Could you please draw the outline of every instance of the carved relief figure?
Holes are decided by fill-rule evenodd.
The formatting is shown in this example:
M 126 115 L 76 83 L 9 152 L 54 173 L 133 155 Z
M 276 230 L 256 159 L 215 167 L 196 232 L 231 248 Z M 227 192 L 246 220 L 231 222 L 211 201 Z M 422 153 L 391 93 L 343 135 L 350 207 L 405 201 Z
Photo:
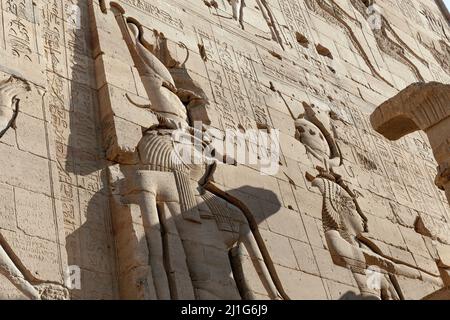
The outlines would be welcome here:
M 255 2 L 255 6 L 260 12 L 266 23 L 270 33 L 271 39 L 279 44 L 284 51 L 284 44 L 283 35 L 280 30 L 279 25 L 273 13 L 267 0 L 229 0 L 232 8 L 232 14 L 234 20 L 238 21 L 242 29 L 244 29 L 244 18 L 245 8 L 249 2 Z
M 306 179 L 311 182 L 313 187 L 318 188 L 323 196 L 322 213 L 322 223 L 326 239 L 334 264 L 350 269 L 364 299 L 402 299 L 403 295 L 395 276 L 401 276 L 413 279 L 419 279 L 439 285 L 440 281 L 439 275 L 434 274 L 398 259 L 393 259 L 389 253 L 382 252 L 374 243 L 369 232 L 369 220 L 362 210 L 358 202 L 358 194 L 344 181 L 346 177 L 341 176 L 337 170 L 343 163 L 342 155 L 334 137 L 334 132 L 331 120 L 332 113 L 327 113 L 313 105 L 303 103 L 305 113 L 295 121 L 297 139 L 304 144 L 308 153 L 313 156 L 314 168 L 319 172 L 317 176 L 306 173 Z M 368 283 L 368 272 L 376 275 L 378 283 L 375 287 Z
M 361 56 L 372 73 L 374 77 L 385 82 L 391 86 L 393 85 L 379 73 L 370 59 L 363 46 L 355 34 L 352 30 L 352 24 L 356 24 L 359 28 L 361 26 L 360 22 L 348 14 L 333 0 L 305 0 L 308 9 L 321 16 L 329 22 L 341 28 L 349 38 L 355 48 Z
M 393 259 L 381 251 L 371 240 L 367 219 L 359 207 L 356 197 L 344 189 L 344 185 L 338 176 L 324 172 L 315 177 L 307 173 L 307 179 L 312 182 L 312 186 L 318 188 L 323 195 L 322 220 L 326 240 L 334 263 L 347 268 L 351 270 L 363 297 L 379 299 L 403 299 L 403 295 L 395 276 L 401 276 L 413 279 L 419 279 L 433 283 L 440 284 L 440 279 L 438 275 L 422 274 L 427 272 L 405 262 Z M 379 283 L 373 287 L 368 283 L 367 270 L 376 270 L 379 274 Z
M 22 293 L 28 298 L 33 299 L 64 299 L 68 297 L 68 290 L 57 284 L 47 283 L 34 278 L 15 254 L 4 238 L 0 235 L 0 273 L 4 276 Z M 31 90 L 29 84 L 25 81 L 15 77 L 11 77 L 0 84 L 0 138 L 11 128 L 15 126 L 15 120 L 18 114 L 19 108 L 19 100 L 18 95 Z
M 257 258 L 264 262 L 265 273 L 272 283 L 269 286 L 270 295 L 276 298 L 279 293 L 283 298 L 287 298 L 256 224 L 247 213 L 248 209 L 240 201 L 216 187 L 212 181 L 216 163 L 187 163 L 175 150 L 180 142 L 173 139 L 174 132 L 182 133 L 188 138 L 187 149 L 198 132 L 190 126 L 188 112 L 192 106 L 196 105 L 201 97 L 196 94 L 186 94 L 189 90 L 178 87 L 168 68 L 155 54 L 150 42 L 146 40 L 143 27 L 134 19 L 125 17 L 123 10 L 119 5 L 113 4 L 112 8 L 134 61 L 150 102 L 150 106 L 143 106 L 157 116 L 159 123 L 146 130 L 137 148 L 136 162 L 132 164 L 123 165 L 115 172 L 111 169 L 114 189 L 119 202 L 138 206 L 142 217 L 146 243 L 148 249 L 149 275 L 145 277 L 148 289 L 146 298 L 169 299 L 210 299 L 214 298 L 231 299 L 241 299 L 240 293 L 249 291 L 239 286 L 237 279 L 246 277 L 236 267 L 232 267 L 239 257 L 230 261 L 228 250 L 237 243 L 250 244 L 248 252 L 254 251 L 254 246 L 258 248 Z M 205 250 L 215 250 L 209 246 L 221 248 L 213 260 L 205 255 Z M 203 155 L 209 141 L 202 140 L 199 144 L 201 150 L 192 150 Z M 207 217 L 214 217 L 219 227 L 212 228 Z M 238 229 L 228 226 L 224 226 L 223 221 L 234 221 Z M 236 282 L 231 284 L 230 275 L 232 268 Z M 230 207 L 237 207 L 238 216 Z M 211 239 L 205 239 L 205 234 L 210 234 Z M 200 210 L 202 202 L 207 205 Z
M 373 33 L 378 46 L 382 52 L 388 55 L 394 59 L 407 66 L 414 74 L 418 81 L 425 81 L 417 67 L 406 54 L 407 53 L 428 67 L 428 63 L 411 49 L 399 36 L 391 26 L 385 16 L 378 12 L 375 14 L 380 14 L 381 23 L 380 27 L 372 28 Z M 350 0 L 352 5 L 368 22 L 371 14 L 368 8 L 374 5 L 374 1 L 354 0 Z
M 429 50 L 439 64 L 446 73 L 450 75 L 450 46 L 446 41 L 442 40 L 435 41 L 431 39 L 426 39 L 424 35 L 417 33 L 417 38 L 420 44 L 424 46 L 428 50 Z
M 317 160 L 319 160 L 319 165 L 323 166 L 327 171 L 342 164 L 342 157 L 340 153 L 339 148 L 333 135 L 333 130 L 329 116 L 325 111 L 320 109 L 314 105 L 303 103 L 305 114 L 299 119 L 295 120 L 296 138 L 305 145 L 307 152 L 313 156 Z

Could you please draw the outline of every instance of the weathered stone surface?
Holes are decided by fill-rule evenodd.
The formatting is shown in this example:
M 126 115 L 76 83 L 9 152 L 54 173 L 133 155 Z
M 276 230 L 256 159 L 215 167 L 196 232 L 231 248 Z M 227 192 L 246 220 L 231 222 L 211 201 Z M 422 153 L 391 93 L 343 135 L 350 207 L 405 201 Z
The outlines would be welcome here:
M 1 0 L 0 31 L 0 299 L 63 299 L 105 299 L 400 299 L 447 298 L 450 269 L 450 178 L 450 50 L 447 42 L 450 29 L 445 22 L 440 1 L 280 0 L 213 1 L 161 0 L 87 0 L 51 1 Z M 205 160 L 205 153 L 217 157 L 214 163 Z M 378 289 L 371 288 L 372 281 L 380 281 Z

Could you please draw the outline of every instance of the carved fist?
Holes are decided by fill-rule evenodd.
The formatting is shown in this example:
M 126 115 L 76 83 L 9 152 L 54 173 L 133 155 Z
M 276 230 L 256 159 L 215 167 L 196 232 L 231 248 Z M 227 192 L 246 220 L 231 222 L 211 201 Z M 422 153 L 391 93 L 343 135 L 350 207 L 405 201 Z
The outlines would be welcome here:
M 30 90 L 29 85 L 25 82 L 13 77 L 6 81 L 7 82 L 0 83 L 0 137 L 5 133 L 7 129 L 13 125 L 14 115 L 15 111 L 13 106 L 16 98 L 22 92 Z
M 8 80 L 0 84 L 0 106 L 4 107 L 11 108 L 14 100 L 20 93 L 31 90 L 30 89 L 29 85 L 25 82 L 13 77 Z

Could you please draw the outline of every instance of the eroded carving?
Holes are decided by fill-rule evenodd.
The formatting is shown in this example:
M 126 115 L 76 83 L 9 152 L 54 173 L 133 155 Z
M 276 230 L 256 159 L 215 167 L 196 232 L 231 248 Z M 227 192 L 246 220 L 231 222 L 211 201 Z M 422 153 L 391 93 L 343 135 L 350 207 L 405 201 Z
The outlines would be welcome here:
M 29 299 L 38 300 L 51 300 L 58 299 L 56 300 L 68 299 L 69 295 L 68 290 L 59 284 L 55 283 L 41 281 L 32 276 L 31 272 L 27 270 L 20 260 L 13 252 L 1 235 L 0 236 L 0 274 L 4 275 L 15 287 Z
M 372 126 L 380 133 L 390 140 L 396 140 L 415 131 L 422 130 L 427 134 L 435 157 L 439 165 L 436 183 L 439 188 L 446 190 L 448 198 L 450 195 L 450 181 L 449 166 L 450 160 L 449 143 L 450 139 L 448 127 L 450 119 L 450 110 L 449 106 L 450 96 L 450 85 L 433 82 L 424 84 L 418 83 L 410 85 L 395 96 L 382 104 L 372 113 L 371 119 Z
M 327 172 L 323 172 L 316 177 L 307 174 L 307 178 L 311 181 L 313 186 L 319 189 L 323 196 L 322 215 L 322 220 L 326 241 L 335 264 L 345 267 L 351 270 L 363 297 L 387 300 L 394 299 L 403 299 L 403 295 L 395 276 L 401 276 L 413 279 L 419 279 L 437 284 L 441 282 L 439 275 L 431 274 L 427 271 L 416 267 L 398 259 L 394 259 L 377 247 L 371 240 L 369 222 L 366 216 L 362 213 L 355 195 L 348 191 L 348 188 L 337 175 Z M 379 288 L 371 288 L 367 279 L 367 270 L 379 272 L 381 279 Z M 421 275 L 426 272 L 426 276 Z
M 420 8 L 419 12 L 424 16 L 431 30 L 437 34 L 448 40 L 449 40 L 450 35 L 448 35 L 448 26 L 445 21 L 441 18 L 435 15 L 432 11 L 426 4 L 422 3 L 420 3 Z
M 380 28 L 377 27 L 372 29 L 375 39 L 380 50 L 394 59 L 407 66 L 414 74 L 418 81 L 425 81 L 416 65 L 405 55 L 408 53 L 428 67 L 428 63 L 411 49 L 398 35 L 392 27 L 384 15 L 380 15 L 381 23 Z M 372 2 L 360 0 L 351 0 L 350 2 L 357 11 L 368 21 L 370 17 L 370 11 L 367 9 L 374 4 Z
M 393 85 L 381 75 L 375 67 L 355 34 L 352 30 L 351 23 L 361 26 L 360 22 L 348 14 L 333 0 L 306 0 L 305 2 L 309 10 L 310 10 L 318 14 L 331 23 L 338 26 L 344 31 L 375 77 L 383 81 L 391 86 Z
M 5 134 L 8 129 L 15 126 L 15 120 L 17 116 L 19 109 L 19 102 L 18 95 L 22 93 L 30 90 L 30 86 L 27 82 L 14 77 L 12 77 L 7 80 L 0 83 L 0 138 Z
M 167 68 L 175 61 L 166 54 L 171 52 L 160 48 L 164 46 L 164 38 L 159 34 L 153 33 L 159 40 L 155 41 L 147 40 L 143 28 L 136 19 L 126 17 L 121 7 L 115 4 L 112 7 L 151 104 L 144 107 L 157 116 L 159 123 L 147 129 L 138 145 L 135 165 L 123 165 L 117 170 L 111 169 L 111 179 L 119 206 L 127 205 L 138 205 L 142 219 L 149 263 L 146 284 L 141 290 L 147 292 L 144 296 L 161 299 L 178 298 L 223 298 L 234 299 L 240 297 L 235 283 L 230 283 L 231 264 L 228 255 L 228 249 L 239 243 L 256 243 L 259 254 L 256 258 L 264 262 L 268 279 L 272 282 L 270 295 L 275 298 L 278 294 L 287 299 L 288 297 L 284 291 L 264 242 L 258 231 L 257 223 L 252 220 L 248 209 L 236 198 L 220 190 L 212 181 L 216 163 L 204 162 L 192 164 L 182 159 L 175 149 L 185 142 L 185 147 L 190 148 L 192 140 L 198 139 L 199 128 L 190 127 L 190 109 L 205 102 L 202 98 L 183 84 L 183 76 L 178 77 L 179 88 L 173 68 Z M 205 219 L 205 215 L 199 208 L 198 195 L 202 198 L 217 223 L 217 229 L 210 240 L 214 243 L 221 243 L 220 259 L 226 264 L 222 265 L 210 260 L 203 253 L 205 244 L 201 233 L 209 229 Z M 194 150 L 194 159 L 199 152 L 201 156 L 209 146 L 209 142 L 201 137 L 198 145 L 201 150 Z M 174 140 L 174 132 L 186 136 L 188 142 Z M 229 209 L 233 205 L 237 207 L 238 216 Z M 229 225 L 230 220 L 234 220 L 237 225 L 237 229 Z M 127 243 L 120 243 L 120 250 L 126 250 Z M 219 231 L 228 232 L 223 243 L 223 235 Z M 241 278 L 245 276 L 238 274 L 234 277 Z M 160 46 L 159 51 L 152 43 Z
M 342 157 L 336 141 L 334 137 L 334 133 L 329 115 L 329 111 L 321 110 L 317 106 L 304 103 L 303 104 L 306 113 L 299 119 L 295 120 L 296 134 L 296 138 L 305 145 L 307 152 L 319 161 L 319 165 L 329 170 L 342 164 Z
M 425 48 L 429 50 L 441 67 L 446 72 L 450 75 L 450 47 L 446 41 L 442 40 L 434 41 L 430 39 L 426 39 L 421 33 L 417 33 L 417 38 L 420 44 L 422 44 Z

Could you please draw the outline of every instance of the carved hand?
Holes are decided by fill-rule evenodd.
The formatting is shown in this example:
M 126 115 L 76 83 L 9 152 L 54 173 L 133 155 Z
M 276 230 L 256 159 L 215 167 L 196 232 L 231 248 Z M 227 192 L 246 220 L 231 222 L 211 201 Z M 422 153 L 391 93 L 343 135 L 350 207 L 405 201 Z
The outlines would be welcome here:
M 13 100 L 22 92 L 27 90 L 27 87 L 23 84 L 15 80 L 11 81 L 9 81 L 4 83 L 0 85 L 0 106 L 10 108 L 12 108 Z

